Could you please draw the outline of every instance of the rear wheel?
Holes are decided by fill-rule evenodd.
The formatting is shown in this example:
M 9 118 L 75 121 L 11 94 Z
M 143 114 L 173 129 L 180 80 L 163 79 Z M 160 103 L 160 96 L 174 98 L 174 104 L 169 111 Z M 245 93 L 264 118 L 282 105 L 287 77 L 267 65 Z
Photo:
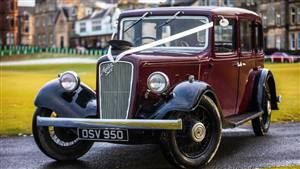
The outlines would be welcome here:
M 170 118 L 175 119 L 182 119 L 183 123 L 183 129 L 179 131 L 166 131 L 162 133 L 161 143 L 164 153 L 168 160 L 177 166 L 183 168 L 195 168 L 204 165 L 210 161 L 214 156 L 219 146 L 221 138 L 221 126 L 222 128 L 221 119 L 217 107 L 213 101 L 207 96 L 203 96 L 196 110 L 192 112 L 180 112 L 176 113 Z
M 266 134 L 267 133 L 270 126 L 271 114 L 272 110 L 271 105 L 271 95 L 270 91 L 269 86 L 270 85 L 266 84 L 263 92 L 262 105 L 261 105 L 263 110 L 263 114 L 260 116 L 252 120 L 252 124 L 253 130 L 256 136 L 262 136 Z
M 48 127 L 36 126 L 36 120 L 37 116 L 46 117 L 50 117 L 54 118 L 57 117 L 56 113 L 48 109 L 41 108 L 37 108 L 35 113 L 33 117 L 33 122 L 32 127 L 34 139 L 36 143 L 42 152 L 48 156 L 56 160 L 62 161 L 69 160 L 75 160 L 80 157 L 84 155 L 92 146 L 94 142 L 88 141 L 83 141 L 78 139 L 76 132 L 76 130 L 68 128 L 62 128 L 50 126 Z

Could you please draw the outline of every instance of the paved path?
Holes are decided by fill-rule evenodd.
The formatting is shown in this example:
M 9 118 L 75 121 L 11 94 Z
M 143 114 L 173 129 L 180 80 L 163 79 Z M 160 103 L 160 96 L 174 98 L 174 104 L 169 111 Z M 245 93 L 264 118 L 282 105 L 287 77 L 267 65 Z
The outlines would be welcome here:
M 159 146 L 155 145 L 118 145 L 106 143 L 96 143 L 88 154 L 87 154 L 78 161 L 69 163 L 56 162 L 48 158 L 42 153 L 39 150 L 35 144 L 32 137 L 15 137 L 11 138 L 4 138 L 0 139 L 0 169 L 21 169 L 25 168 L 36 169 L 98 169 L 132 169 L 169 169 L 173 168 L 164 158 L 160 150 Z M 212 161 L 205 169 L 243 169 L 270 166 L 283 165 L 300 165 L 300 123 L 291 123 L 289 124 L 280 124 L 272 125 L 268 136 L 262 137 L 255 137 L 250 126 L 244 126 L 240 128 L 227 130 L 224 132 L 221 144 L 218 152 L 216 156 Z
M 68 64 L 83 63 L 87 64 L 88 63 L 96 63 L 97 61 L 97 59 L 93 58 L 52 58 L 50 59 L 36 59 L 32 60 L 16 61 L 10 61 L 0 62 L 0 66 L 9 66 L 26 65 L 36 65 L 53 64 Z

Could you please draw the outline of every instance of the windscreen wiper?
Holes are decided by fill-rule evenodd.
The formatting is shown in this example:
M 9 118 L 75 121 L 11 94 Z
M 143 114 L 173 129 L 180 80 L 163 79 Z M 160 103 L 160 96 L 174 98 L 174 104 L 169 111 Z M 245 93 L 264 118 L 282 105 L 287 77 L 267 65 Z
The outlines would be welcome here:
M 175 13 L 172 17 L 172 18 L 169 19 L 163 23 L 158 26 L 157 25 L 157 29 L 158 29 L 165 25 L 170 23 L 176 19 L 178 15 L 183 14 L 185 13 L 181 11 L 179 11 Z
M 147 12 L 145 13 L 137 20 L 131 25 L 124 30 L 124 32 L 128 31 L 128 30 L 141 21 L 145 19 L 144 18 L 148 16 L 150 13 L 151 15 L 151 12 Z

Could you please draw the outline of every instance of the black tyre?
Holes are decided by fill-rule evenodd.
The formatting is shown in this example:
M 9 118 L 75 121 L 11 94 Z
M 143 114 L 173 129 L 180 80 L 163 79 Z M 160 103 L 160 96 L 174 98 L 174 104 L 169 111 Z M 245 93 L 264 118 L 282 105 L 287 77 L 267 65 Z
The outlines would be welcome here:
M 164 153 L 168 160 L 172 163 L 181 168 L 195 168 L 207 164 L 214 156 L 219 146 L 221 139 L 222 124 L 219 112 L 217 107 L 213 101 L 207 96 L 203 96 L 196 110 L 192 112 L 179 112 L 174 114 L 171 118 L 181 118 L 183 122 L 183 130 L 177 131 L 166 131 L 162 133 L 161 140 L 161 144 Z
M 51 117 L 55 118 L 56 116 L 55 112 L 47 109 L 41 108 L 37 108 L 35 112 L 33 117 L 32 130 L 35 142 L 43 153 L 52 158 L 59 161 L 64 161 L 75 160 L 80 157 L 84 155 L 92 146 L 94 142 L 88 141 L 83 141 L 78 139 L 76 132 L 76 130 L 68 128 L 59 128 L 50 126 L 48 127 L 41 127 L 36 125 L 36 120 L 37 116 L 47 117 Z
M 262 104 L 263 114 L 260 116 L 252 120 L 252 124 L 253 130 L 256 136 L 261 136 L 265 135 L 268 131 L 270 126 L 271 114 L 272 110 L 271 105 L 271 95 L 270 90 L 268 84 L 266 84 L 264 88 L 262 102 L 261 102 Z

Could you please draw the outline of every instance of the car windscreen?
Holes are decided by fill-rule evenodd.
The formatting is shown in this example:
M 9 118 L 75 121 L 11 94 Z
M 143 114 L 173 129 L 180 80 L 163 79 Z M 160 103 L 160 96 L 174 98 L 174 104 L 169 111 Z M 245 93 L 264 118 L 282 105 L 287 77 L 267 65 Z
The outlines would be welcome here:
M 179 16 L 175 18 L 171 16 L 148 16 L 139 21 L 140 17 L 133 17 L 123 18 L 121 22 L 120 29 L 120 39 L 128 41 L 132 43 L 134 47 L 140 46 L 146 44 L 177 34 L 182 32 L 202 25 L 208 23 L 208 18 L 204 16 Z M 208 42 L 208 30 L 204 30 L 202 31 L 188 35 L 184 37 L 164 44 L 144 51 L 145 52 L 153 51 L 154 52 L 160 51 L 161 52 L 179 51 L 192 52 L 199 52 L 207 48 Z

